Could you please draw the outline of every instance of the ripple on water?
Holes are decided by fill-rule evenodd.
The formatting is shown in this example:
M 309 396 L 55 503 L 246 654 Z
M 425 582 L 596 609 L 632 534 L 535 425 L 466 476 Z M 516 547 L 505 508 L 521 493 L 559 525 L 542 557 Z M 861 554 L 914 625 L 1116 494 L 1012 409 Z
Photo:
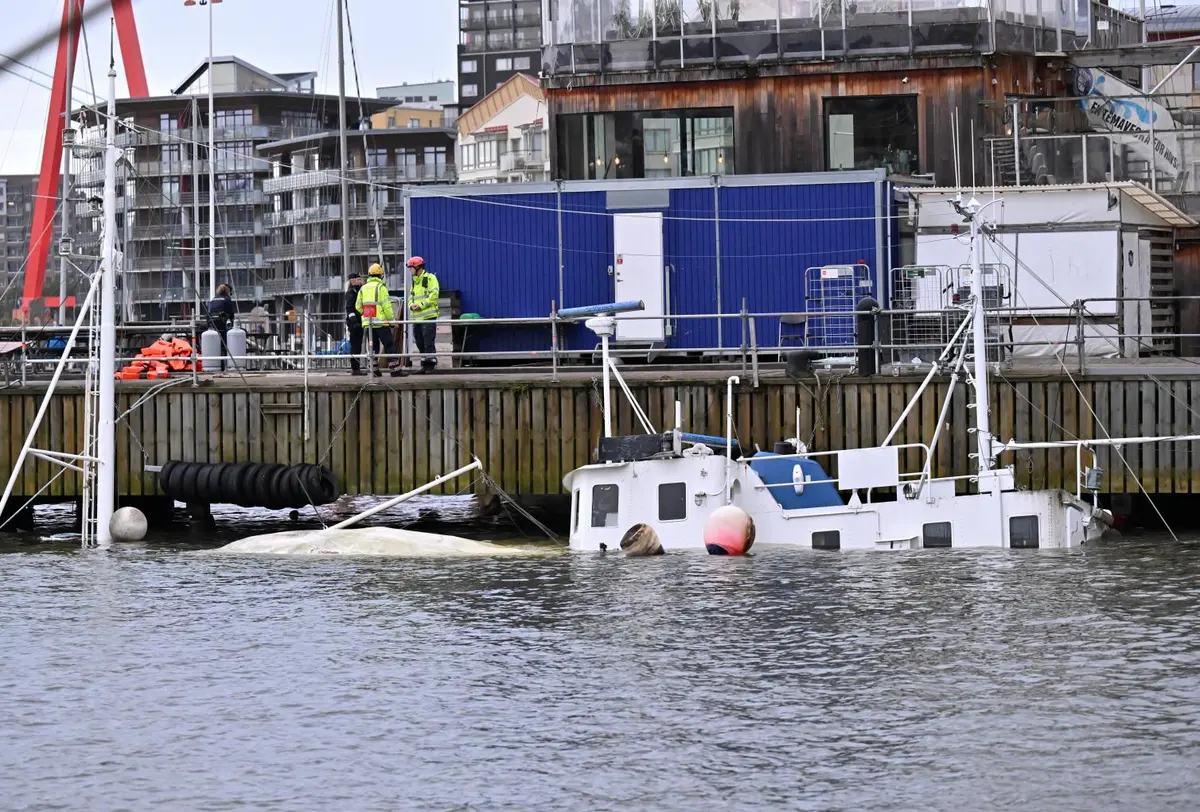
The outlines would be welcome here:
M 1194 809 L 1200 763 L 1200 571 L 1194 546 L 1126 541 L 1081 552 L 832 555 L 764 549 L 744 560 L 679 554 L 637 560 L 587 555 L 468 559 L 317 559 L 196 556 L 150 546 L 106 555 L 45 551 L 0 557 L 0 764 L 6 808 L 254 809 L 746 809 L 947 810 L 1011 808 L 1069 810 Z

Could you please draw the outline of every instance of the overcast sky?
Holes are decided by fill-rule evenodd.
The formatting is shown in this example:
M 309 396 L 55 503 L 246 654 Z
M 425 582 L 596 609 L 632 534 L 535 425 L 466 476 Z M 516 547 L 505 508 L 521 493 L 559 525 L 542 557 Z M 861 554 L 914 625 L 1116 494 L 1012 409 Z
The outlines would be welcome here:
M 453 0 L 348 0 L 363 94 L 372 95 L 378 86 L 456 77 L 457 5 Z M 235 55 L 269 72 L 318 71 L 318 91 L 337 92 L 335 0 L 224 0 L 214 8 L 214 51 L 217 56 Z M 135 0 L 135 11 L 151 94 L 166 94 L 208 57 L 207 7 L 185 7 L 182 0 Z M 50 92 L 23 79 L 31 75 L 41 85 L 50 85 L 48 77 L 22 69 L 22 77 L 0 72 L 0 175 L 38 172 L 41 144 Z M 0 53 L 11 53 L 26 40 L 59 23 L 63 0 L 0 0 Z M 94 17 L 87 33 L 97 94 L 106 94 L 109 16 Z M 53 45 L 25 61 L 33 67 L 52 74 L 55 57 Z M 87 89 L 92 86 L 81 46 L 75 85 Z M 347 91 L 354 94 L 354 80 L 347 41 Z M 124 77 L 118 76 L 118 94 L 125 95 Z

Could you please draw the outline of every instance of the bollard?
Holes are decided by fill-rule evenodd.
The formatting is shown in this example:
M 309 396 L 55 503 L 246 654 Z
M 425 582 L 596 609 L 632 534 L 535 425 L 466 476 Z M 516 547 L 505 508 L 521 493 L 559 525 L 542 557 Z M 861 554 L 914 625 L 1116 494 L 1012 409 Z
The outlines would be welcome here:
M 871 377 L 877 373 L 877 362 L 875 345 L 876 341 L 876 312 L 879 308 L 879 304 L 873 297 L 865 297 L 856 304 L 856 316 L 855 320 L 856 330 L 855 343 L 857 347 L 857 360 L 858 374 L 863 377 Z

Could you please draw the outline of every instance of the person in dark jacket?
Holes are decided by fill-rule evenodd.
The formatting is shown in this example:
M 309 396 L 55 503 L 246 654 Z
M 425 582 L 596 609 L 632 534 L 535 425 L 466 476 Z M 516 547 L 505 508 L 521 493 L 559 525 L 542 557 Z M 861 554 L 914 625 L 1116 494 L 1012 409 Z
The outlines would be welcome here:
M 217 289 L 215 297 L 210 301 L 208 309 L 208 317 L 210 328 L 218 332 L 221 338 L 221 344 L 223 351 L 227 346 L 227 334 L 233 325 L 235 312 L 230 287 L 226 284 L 221 284 Z
M 350 367 L 353 375 L 362 375 L 366 374 L 361 365 L 360 358 L 363 348 L 364 332 L 361 316 L 357 310 L 357 304 L 358 296 L 364 282 L 362 276 L 356 274 L 349 279 L 344 301 L 350 344 Z

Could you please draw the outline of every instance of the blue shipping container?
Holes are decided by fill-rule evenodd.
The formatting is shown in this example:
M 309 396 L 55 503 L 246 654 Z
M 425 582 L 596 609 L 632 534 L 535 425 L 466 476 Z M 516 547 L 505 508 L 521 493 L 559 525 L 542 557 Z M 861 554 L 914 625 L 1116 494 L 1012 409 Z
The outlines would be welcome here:
M 735 348 L 742 344 L 743 320 L 736 318 L 715 319 L 716 314 L 740 314 L 744 303 L 750 313 L 805 312 L 805 273 L 823 266 L 862 264 L 871 270 L 871 294 L 886 304 L 886 278 L 895 254 L 894 229 L 888 227 L 890 189 L 882 170 L 785 175 L 411 188 L 406 197 L 409 254 L 423 256 L 445 289 L 460 292 L 463 311 L 489 318 L 548 318 L 553 302 L 560 308 L 602 303 L 618 298 L 614 282 L 614 216 L 657 211 L 663 215 L 663 287 L 665 315 L 671 316 L 663 351 L 698 351 Z M 520 353 L 550 349 L 550 328 L 544 324 L 473 327 L 471 351 Z M 563 330 L 563 350 L 590 351 L 598 341 L 579 324 Z M 755 319 L 759 348 L 778 346 L 779 318 Z M 677 318 L 686 315 L 709 316 L 701 319 Z

